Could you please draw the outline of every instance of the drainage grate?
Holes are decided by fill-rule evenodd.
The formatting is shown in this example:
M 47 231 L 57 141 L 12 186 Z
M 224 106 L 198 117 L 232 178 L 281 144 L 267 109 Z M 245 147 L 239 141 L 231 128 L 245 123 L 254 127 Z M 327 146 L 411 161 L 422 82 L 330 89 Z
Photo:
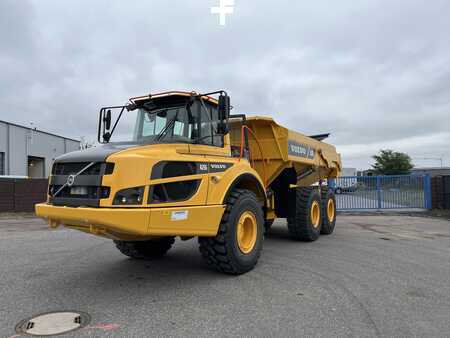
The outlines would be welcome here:
M 16 333 L 34 336 L 49 336 L 63 334 L 82 328 L 89 324 L 90 320 L 90 316 L 86 313 L 75 311 L 63 311 L 59 312 L 50 312 L 37 315 L 21 321 L 16 327 Z

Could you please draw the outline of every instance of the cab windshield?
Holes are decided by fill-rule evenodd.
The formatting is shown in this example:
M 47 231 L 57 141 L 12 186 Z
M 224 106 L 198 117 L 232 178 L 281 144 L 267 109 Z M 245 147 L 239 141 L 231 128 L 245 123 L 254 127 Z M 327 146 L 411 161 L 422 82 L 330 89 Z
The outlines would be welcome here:
M 223 137 L 217 133 L 218 115 L 217 107 L 208 102 L 197 99 L 192 102 L 186 103 L 177 102 L 173 104 L 145 104 L 133 111 L 124 111 L 118 122 L 109 142 L 124 142 L 144 144 L 167 143 L 176 143 L 207 144 L 217 146 L 222 146 L 223 141 Z
M 196 140 L 196 127 L 195 119 L 190 118 L 186 106 L 181 107 L 176 107 L 159 109 L 152 111 L 148 111 L 142 108 L 138 109 L 137 114 L 136 122 L 134 127 L 133 140 L 142 143 L 167 142 L 173 142 L 190 143 Z

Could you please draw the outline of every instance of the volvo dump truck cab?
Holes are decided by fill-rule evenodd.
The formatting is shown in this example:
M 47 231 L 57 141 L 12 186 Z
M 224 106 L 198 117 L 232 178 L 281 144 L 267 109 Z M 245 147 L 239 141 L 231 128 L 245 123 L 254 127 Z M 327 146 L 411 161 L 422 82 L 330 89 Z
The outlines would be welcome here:
M 126 105 L 101 108 L 99 116 L 98 146 L 66 154 L 55 159 L 50 177 L 47 202 L 35 205 L 37 215 L 47 219 L 52 229 L 60 225 L 111 239 L 122 253 L 132 258 L 145 259 L 164 255 L 174 243 L 176 236 L 184 240 L 198 237 L 200 251 L 207 264 L 222 272 L 236 274 L 247 272 L 255 266 L 262 251 L 264 235 L 276 218 L 286 218 L 290 235 L 295 240 L 314 241 L 322 234 L 333 233 L 336 219 L 334 191 L 313 183 L 338 176 L 340 171 L 340 157 L 333 146 L 322 142 L 323 135 L 309 137 L 282 127 L 267 117 L 248 117 L 244 114 L 231 114 L 230 97 L 223 91 L 202 94 L 176 91 L 131 98 Z

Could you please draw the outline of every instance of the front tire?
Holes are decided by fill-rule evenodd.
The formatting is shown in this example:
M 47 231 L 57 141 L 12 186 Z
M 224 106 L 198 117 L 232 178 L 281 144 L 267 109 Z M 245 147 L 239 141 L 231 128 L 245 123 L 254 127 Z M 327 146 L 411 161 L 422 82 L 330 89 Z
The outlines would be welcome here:
M 295 200 L 295 208 L 288 219 L 288 228 L 291 238 L 295 240 L 308 241 L 314 241 L 318 239 L 321 231 L 321 197 L 317 190 L 311 187 L 302 187 L 296 189 Z
M 254 193 L 247 190 L 237 189 L 231 193 L 226 202 L 226 208 L 221 221 L 217 235 L 213 237 L 199 237 L 199 248 L 202 256 L 208 265 L 219 271 L 230 274 L 237 275 L 247 272 L 253 269 L 256 264 L 261 254 L 264 236 L 264 222 L 262 206 L 258 201 Z
M 113 240 L 118 250 L 123 254 L 131 258 L 136 259 L 148 259 L 160 257 L 164 256 L 171 248 L 175 241 L 175 237 L 162 237 L 157 240 L 139 241 L 125 241 Z

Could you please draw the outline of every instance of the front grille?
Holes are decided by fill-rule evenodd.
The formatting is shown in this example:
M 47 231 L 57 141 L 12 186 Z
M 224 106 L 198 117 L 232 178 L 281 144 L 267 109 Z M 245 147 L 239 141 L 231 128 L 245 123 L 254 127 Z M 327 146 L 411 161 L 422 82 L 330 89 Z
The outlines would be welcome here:
M 70 206 L 74 207 L 83 206 L 98 207 L 100 199 L 109 197 L 110 192 L 110 188 L 102 186 L 102 176 L 112 174 L 115 165 L 111 163 L 95 163 L 74 178 L 74 183 L 70 186 L 66 185 L 70 175 L 75 175 L 91 163 L 89 162 L 74 162 L 68 163 L 60 162 L 54 164 L 52 170 L 52 175 L 50 179 L 48 194 L 50 203 L 59 206 Z M 63 185 L 64 189 L 60 190 Z
M 71 175 L 76 174 L 88 165 L 90 164 L 90 162 L 68 163 L 61 162 L 63 163 L 54 163 L 52 170 L 52 175 Z M 102 170 L 102 163 L 96 163 L 84 171 L 79 175 L 100 175 Z
M 55 198 L 63 198 L 86 199 L 91 199 L 108 198 L 109 196 L 110 188 L 101 186 L 101 187 L 92 186 L 82 187 L 86 189 L 86 194 L 71 194 L 71 187 L 64 187 L 58 194 Z M 51 196 L 59 190 L 63 186 L 59 185 L 49 185 L 49 195 Z M 81 187 L 79 186 L 72 186 L 75 187 Z

